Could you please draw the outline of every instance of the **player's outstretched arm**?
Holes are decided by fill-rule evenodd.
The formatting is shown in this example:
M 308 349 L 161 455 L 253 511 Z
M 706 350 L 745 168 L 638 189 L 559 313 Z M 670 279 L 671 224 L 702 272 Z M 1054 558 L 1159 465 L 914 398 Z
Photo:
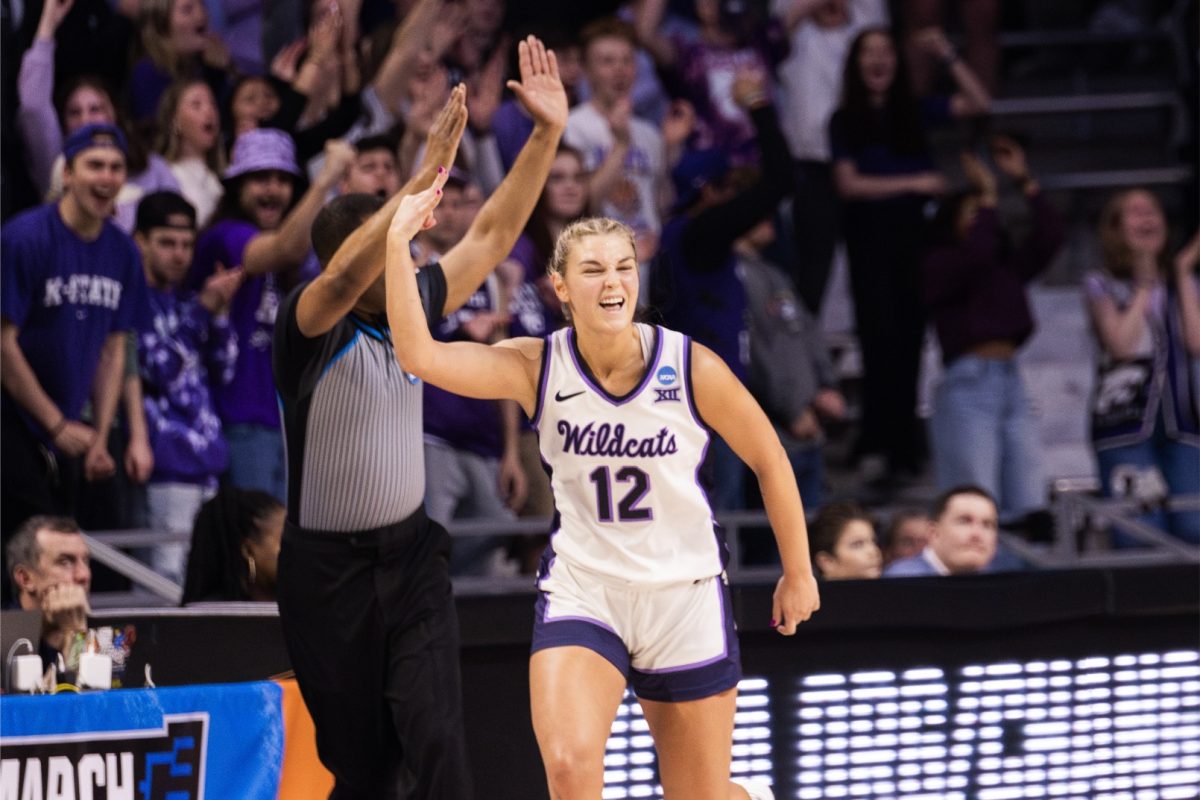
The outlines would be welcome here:
M 353 308 L 363 294 L 382 274 L 388 228 L 402 198 L 429 186 L 434 179 L 441 164 L 452 164 L 467 121 L 464 84 L 459 84 L 453 90 L 428 135 L 424 160 L 414 176 L 377 212 L 347 238 L 332 257 L 319 276 L 305 288 L 297 302 L 296 315 L 298 328 L 306 337 L 315 337 L 325 333 Z
M 716 431 L 755 474 L 759 482 L 768 518 L 777 541 L 783 567 L 773 600 L 773 623 L 780 633 L 791 636 L 795 631 L 796 625 L 808 619 L 820 606 L 819 595 L 810 560 L 806 523 L 802 504 L 792 468 L 785 452 L 765 413 L 720 357 L 704 346 L 692 343 L 692 378 L 698 413 Z
M 468 341 L 440 342 L 431 337 L 417 285 L 415 268 L 410 253 L 410 241 L 420 231 L 435 226 L 434 210 L 441 198 L 448 171 L 442 169 L 426 190 L 404 198 L 393 216 L 387 236 L 386 257 L 386 308 L 396 358 L 406 371 L 430 383 L 457 394 L 476 398 L 517 400 L 529 411 L 533 407 L 537 367 L 541 359 L 520 343 L 537 340 L 520 340 L 491 345 Z
M 448 314 L 460 307 L 498 264 L 507 257 L 529 218 L 545 183 L 567 120 L 569 109 L 566 93 L 561 80 L 555 55 L 536 37 L 530 36 L 518 45 L 520 80 L 507 83 L 534 121 L 534 129 L 508 174 L 481 209 L 463 239 L 443 256 L 441 263 L 447 280 L 447 297 L 443 312 Z

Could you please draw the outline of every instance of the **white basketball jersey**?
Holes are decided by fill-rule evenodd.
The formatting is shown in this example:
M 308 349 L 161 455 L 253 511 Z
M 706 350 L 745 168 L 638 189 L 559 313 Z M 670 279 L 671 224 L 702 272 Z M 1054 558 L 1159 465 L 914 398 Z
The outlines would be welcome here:
M 542 459 L 549 465 L 559 523 L 550 540 L 553 556 L 585 569 L 635 584 L 652 585 L 694 580 L 719 574 L 724 569 L 725 549 L 706 496 L 697 479 L 709 441 L 708 429 L 699 421 L 690 386 L 690 340 L 679 332 L 638 324 L 648 369 L 640 383 L 625 397 L 612 397 L 591 377 L 578 350 L 573 329 L 559 330 L 547 337 L 535 420 Z

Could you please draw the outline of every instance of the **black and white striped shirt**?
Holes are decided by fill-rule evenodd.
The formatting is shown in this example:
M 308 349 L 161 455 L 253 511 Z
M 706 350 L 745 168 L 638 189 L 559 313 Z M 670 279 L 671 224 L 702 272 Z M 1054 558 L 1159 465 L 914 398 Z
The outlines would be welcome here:
M 290 523 L 306 529 L 346 532 L 374 529 L 399 522 L 418 510 L 423 500 L 425 484 L 422 433 L 422 387 L 418 380 L 404 372 L 395 358 L 385 321 L 349 314 L 322 336 L 306 338 L 296 324 L 296 303 L 306 284 L 299 286 L 286 299 L 279 310 L 274 336 L 272 362 L 280 404 L 287 454 L 287 513 Z M 440 266 L 435 264 L 418 273 L 418 285 L 429 325 L 437 323 L 446 299 L 446 281 Z

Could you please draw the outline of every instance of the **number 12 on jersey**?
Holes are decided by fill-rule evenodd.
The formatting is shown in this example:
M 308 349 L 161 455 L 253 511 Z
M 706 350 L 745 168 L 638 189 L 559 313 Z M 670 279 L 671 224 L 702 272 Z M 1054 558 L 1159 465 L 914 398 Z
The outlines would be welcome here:
M 638 506 L 650 489 L 650 482 L 648 474 L 635 466 L 625 466 L 615 472 L 616 483 L 631 484 L 618 503 L 616 521 L 621 522 L 645 521 L 653 518 L 652 508 Z M 600 522 L 613 522 L 613 475 L 607 465 L 595 469 L 587 476 L 596 486 L 597 517 Z

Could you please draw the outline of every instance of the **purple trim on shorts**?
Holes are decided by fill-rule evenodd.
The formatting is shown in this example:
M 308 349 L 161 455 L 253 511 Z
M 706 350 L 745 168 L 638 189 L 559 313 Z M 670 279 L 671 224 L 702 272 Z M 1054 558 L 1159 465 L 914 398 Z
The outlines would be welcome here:
M 552 347 L 552 334 L 547 334 L 543 339 L 544 344 L 536 397 L 536 405 L 531 423 L 536 430 L 538 428 L 545 405 L 545 398 Z
M 683 667 L 648 671 L 633 669 L 630 680 L 634 692 L 640 698 L 662 702 L 678 702 L 700 699 L 720 693 L 736 686 L 741 678 L 740 649 L 728 600 L 728 588 L 720 577 L 716 581 L 722 613 L 725 638 L 725 652 L 718 658 Z
M 549 592 L 540 591 L 536 601 L 531 649 L 531 654 L 542 650 L 556 647 L 577 646 L 593 651 L 608 661 L 628 680 L 630 672 L 630 657 L 626 646 L 615 632 L 601 621 L 584 617 L 566 617 L 549 620 L 545 618 L 549 605 Z
M 585 367 L 579 354 L 574 328 L 567 329 L 568 350 L 578 373 L 587 386 L 613 405 L 618 406 L 624 405 L 639 396 L 649 384 L 656 372 L 663 348 L 663 331 L 656 326 L 655 345 L 653 356 L 640 382 L 627 394 L 621 397 L 615 397 L 591 379 L 590 370 Z

